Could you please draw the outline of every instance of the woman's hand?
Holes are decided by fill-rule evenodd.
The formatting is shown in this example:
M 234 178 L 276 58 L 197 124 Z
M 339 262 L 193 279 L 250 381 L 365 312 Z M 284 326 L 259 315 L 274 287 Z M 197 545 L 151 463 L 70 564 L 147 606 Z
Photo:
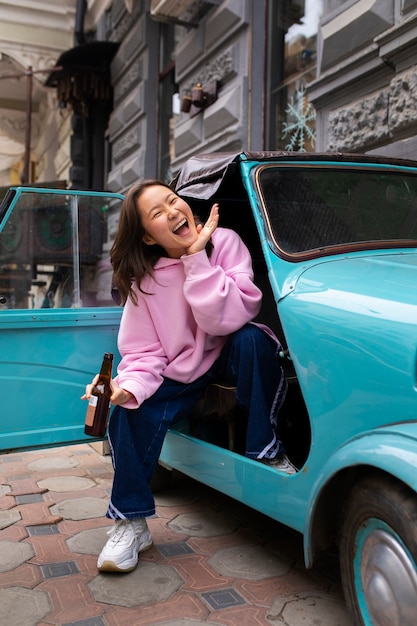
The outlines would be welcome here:
M 111 382 L 112 394 L 110 400 L 113 405 L 122 405 L 129 401 L 133 396 L 133 394 L 117 385 L 113 381 Z
M 120 387 L 112 380 L 110 384 L 112 392 L 110 399 L 111 404 L 116 405 L 122 405 L 129 401 L 133 396 L 133 394 L 126 390 Z M 98 373 L 94 378 L 91 384 L 86 385 L 86 389 L 85 394 L 80 398 L 83 400 L 89 400 L 92 394 L 93 387 L 97 385 L 99 378 Z
M 99 375 L 97 374 L 94 378 L 91 384 L 86 385 L 86 389 L 85 393 L 81 396 L 81 400 L 88 400 L 91 398 L 93 389 L 96 385 L 99 379 Z
M 212 206 L 208 219 L 204 225 L 197 225 L 197 230 L 198 236 L 196 240 L 187 250 L 188 255 L 197 253 L 203 250 L 210 239 L 211 236 L 217 227 L 219 219 L 219 206 L 217 203 Z

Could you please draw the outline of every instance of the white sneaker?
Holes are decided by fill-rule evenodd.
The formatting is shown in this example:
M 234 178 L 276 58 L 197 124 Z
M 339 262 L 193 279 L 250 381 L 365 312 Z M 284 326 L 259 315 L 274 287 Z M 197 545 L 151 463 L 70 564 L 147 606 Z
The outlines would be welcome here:
M 282 471 L 288 474 L 295 474 L 299 471 L 290 461 L 286 454 L 284 454 L 278 458 L 265 458 L 259 459 L 259 461 L 277 470 Z
M 147 525 L 145 518 L 138 518 L 131 520 L 118 520 L 113 527 L 108 533 L 110 537 L 100 554 L 98 559 L 97 566 L 99 571 L 128 572 L 134 569 L 138 562 L 140 552 L 144 551 L 152 546 L 152 537 Z

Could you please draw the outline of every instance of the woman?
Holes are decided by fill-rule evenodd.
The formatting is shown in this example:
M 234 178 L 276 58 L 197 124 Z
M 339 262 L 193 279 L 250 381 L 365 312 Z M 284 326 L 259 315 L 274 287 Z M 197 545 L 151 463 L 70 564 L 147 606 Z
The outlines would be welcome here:
M 283 447 L 276 435 L 277 416 L 285 398 L 287 383 L 276 357 L 279 345 L 269 329 L 251 323 L 260 310 L 262 294 L 253 282 L 253 271 L 248 250 L 234 231 L 218 227 L 219 207 L 215 203 L 204 226 L 194 215 L 189 205 L 162 182 L 151 180 L 136 185 L 129 190 L 122 206 L 118 230 L 111 252 L 115 283 L 124 307 L 118 338 L 118 347 L 122 358 L 112 385 L 111 403 L 115 405 L 109 426 L 109 438 L 115 474 L 107 516 L 117 521 L 98 559 L 98 570 L 103 571 L 130 571 L 137 565 L 139 553 L 153 544 L 145 518 L 155 513 L 154 501 L 149 484 L 157 463 L 167 429 L 174 420 L 190 414 L 208 385 L 220 379 L 237 386 L 237 401 L 247 414 L 246 456 L 288 473 L 296 471 L 287 458 Z M 90 398 L 92 385 L 87 385 L 84 399 Z

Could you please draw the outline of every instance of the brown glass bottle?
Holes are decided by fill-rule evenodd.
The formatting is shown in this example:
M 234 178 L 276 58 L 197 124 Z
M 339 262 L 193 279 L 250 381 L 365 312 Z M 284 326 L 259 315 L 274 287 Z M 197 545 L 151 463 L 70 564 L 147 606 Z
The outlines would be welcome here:
M 105 352 L 97 384 L 93 388 L 91 397 L 89 401 L 85 419 L 85 424 L 84 431 L 86 435 L 101 438 L 105 437 L 110 409 L 110 402 L 111 390 L 110 383 L 112 374 L 113 354 Z

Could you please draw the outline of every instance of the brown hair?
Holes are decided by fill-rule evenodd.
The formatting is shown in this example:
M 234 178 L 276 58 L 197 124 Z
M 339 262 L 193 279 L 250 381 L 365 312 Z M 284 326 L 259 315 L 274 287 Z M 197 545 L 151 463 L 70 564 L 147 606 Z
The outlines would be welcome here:
M 110 252 L 110 257 L 113 268 L 113 284 L 120 296 L 120 304 L 124 304 L 129 296 L 136 305 L 137 299 L 132 287 L 133 279 L 141 291 L 141 282 L 146 274 L 153 276 L 153 269 L 156 263 L 162 256 L 166 256 L 165 250 L 159 245 L 147 245 L 142 241 L 145 233 L 138 208 L 138 200 L 143 192 L 148 188 L 156 185 L 165 187 L 172 191 L 171 187 L 165 183 L 155 179 L 150 179 L 134 185 L 127 192 L 121 208 L 117 233 Z M 196 217 L 196 224 L 201 221 Z

